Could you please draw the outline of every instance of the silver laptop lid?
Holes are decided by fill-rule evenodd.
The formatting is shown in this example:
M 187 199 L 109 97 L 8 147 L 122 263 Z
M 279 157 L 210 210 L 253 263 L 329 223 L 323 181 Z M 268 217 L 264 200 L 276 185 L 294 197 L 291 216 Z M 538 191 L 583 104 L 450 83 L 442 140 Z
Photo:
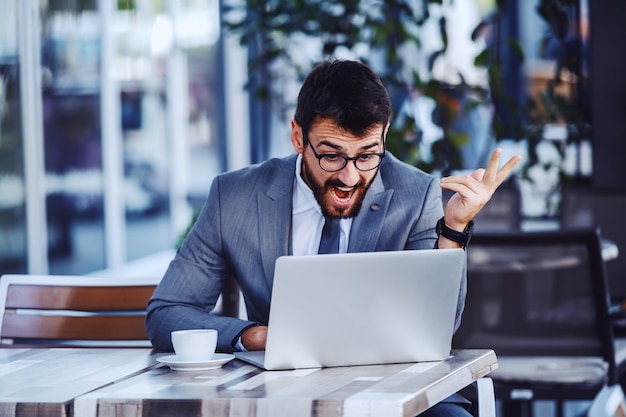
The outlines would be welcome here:
M 464 268 L 465 252 L 461 249 L 427 250 L 280 257 L 276 263 L 264 367 L 268 369 L 285 369 L 376 364 L 441 360 L 449 355 L 459 291 Z

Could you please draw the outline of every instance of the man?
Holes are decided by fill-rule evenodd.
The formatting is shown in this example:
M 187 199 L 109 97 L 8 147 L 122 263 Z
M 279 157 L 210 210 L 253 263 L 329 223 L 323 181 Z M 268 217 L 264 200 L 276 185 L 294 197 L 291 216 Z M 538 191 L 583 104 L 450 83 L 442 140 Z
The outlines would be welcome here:
M 385 138 L 391 118 L 391 105 L 386 91 L 379 78 L 365 65 L 350 60 L 320 63 L 306 78 L 299 94 L 295 116 L 291 123 L 291 141 L 296 153 L 283 159 L 274 159 L 238 171 L 222 174 L 214 180 L 206 203 L 196 223 L 174 258 L 148 305 L 147 330 L 153 345 L 159 349 L 171 350 L 170 331 L 188 328 L 216 328 L 219 334 L 218 351 L 262 350 L 265 346 L 275 259 L 283 255 L 317 254 L 325 218 L 339 218 L 340 231 L 339 252 L 355 252 L 444 248 L 457 248 L 463 245 L 464 230 L 519 160 L 516 156 L 498 169 L 500 150 L 495 150 L 486 169 L 479 169 L 470 176 L 451 176 L 438 181 L 433 177 L 396 159 L 385 150 Z M 219 316 L 212 313 L 224 282 L 231 276 L 235 278 L 243 295 L 249 320 Z M 449 200 L 444 213 L 441 197 L 441 187 L 456 192 Z M 457 326 L 466 293 L 463 285 L 457 309 Z

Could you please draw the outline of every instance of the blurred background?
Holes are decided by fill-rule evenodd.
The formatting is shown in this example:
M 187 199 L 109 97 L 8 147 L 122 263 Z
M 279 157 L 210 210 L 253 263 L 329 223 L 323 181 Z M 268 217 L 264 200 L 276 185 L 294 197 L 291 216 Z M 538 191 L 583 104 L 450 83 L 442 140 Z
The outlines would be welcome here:
M 593 213 L 571 209 L 565 196 L 589 192 L 610 199 L 603 206 L 614 207 L 626 193 L 625 134 L 622 114 L 626 95 L 625 62 L 615 49 L 625 33 L 626 4 L 604 0 L 480 0 L 348 1 L 124 0 L 3 0 L 0 4 L 0 274 L 12 272 L 78 274 L 117 269 L 144 260 L 156 270 L 168 259 L 201 205 L 216 174 L 290 152 L 289 123 L 302 77 L 320 60 L 334 57 L 363 60 L 381 75 L 394 103 L 394 118 L 386 146 L 403 160 L 439 176 L 484 166 L 493 147 L 503 146 L 506 157 L 520 152 L 525 160 L 505 187 L 518 196 L 512 208 L 494 199 L 491 211 L 506 219 L 497 227 L 527 230 L 599 222 Z M 613 210 L 600 216 L 610 224 L 602 233 L 619 245 L 626 231 L 621 212 Z M 608 264 L 616 276 L 624 267 L 619 258 Z M 626 284 L 616 279 L 611 289 L 626 295 Z

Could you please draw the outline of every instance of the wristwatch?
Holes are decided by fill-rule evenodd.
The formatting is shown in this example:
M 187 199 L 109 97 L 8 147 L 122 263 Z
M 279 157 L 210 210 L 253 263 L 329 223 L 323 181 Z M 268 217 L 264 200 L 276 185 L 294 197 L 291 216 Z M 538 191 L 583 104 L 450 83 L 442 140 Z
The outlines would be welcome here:
M 469 244 L 473 232 L 474 226 L 474 221 L 472 220 L 468 223 L 463 232 L 456 231 L 446 226 L 444 216 L 438 220 L 436 227 L 436 232 L 438 236 L 442 235 L 446 238 L 459 244 L 464 248 Z

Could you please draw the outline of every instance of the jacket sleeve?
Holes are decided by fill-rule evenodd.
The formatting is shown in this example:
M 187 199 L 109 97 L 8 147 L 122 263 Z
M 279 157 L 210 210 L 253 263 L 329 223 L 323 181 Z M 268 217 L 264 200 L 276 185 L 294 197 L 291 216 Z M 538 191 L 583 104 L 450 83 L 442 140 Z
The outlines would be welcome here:
M 213 183 L 207 201 L 191 231 L 181 245 L 149 302 L 147 307 L 146 330 L 154 347 L 161 350 L 172 350 L 170 335 L 173 330 L 195 328 L 213 328 L 218 330 L 218 351 L 232 352 L 234 344 L 243 330 L 256 323 L 250 321 L 217 315 L 214 311 L 224 280 L 233 273 L 224 254 L 221 234 L 220 189 L 217 178 Z

